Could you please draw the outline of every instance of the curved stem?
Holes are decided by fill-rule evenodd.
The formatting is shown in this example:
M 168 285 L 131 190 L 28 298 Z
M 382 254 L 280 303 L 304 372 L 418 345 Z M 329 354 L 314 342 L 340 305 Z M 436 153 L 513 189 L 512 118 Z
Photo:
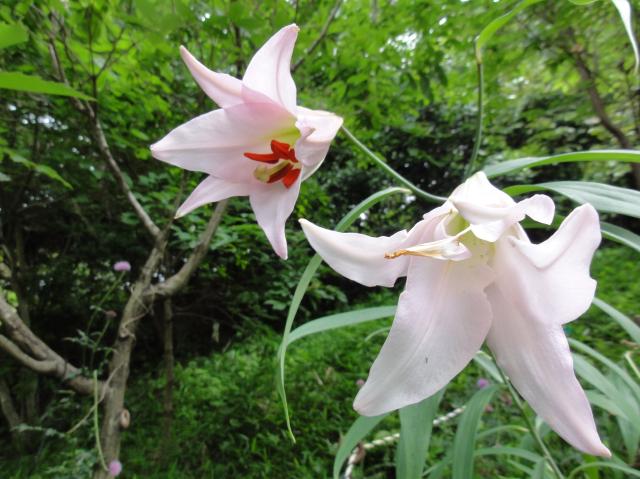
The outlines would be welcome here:
M 444 202 L 447 198 L 431 194 L 421 189 L 401 175 L 388 165 L 386 161 L 381 158 L 362 143 L 343 125 L 341 128 L 348 138 L 368 156 L 378 166 L 397 181 L 407 188 L 418 197 L 430 202 L 439 204 Z
M 482 62 L 477 62 L 478 93 L 477 102 L 478 115 L 476 121 L 476 131 L 472 155 L 465 171 L 464 179 L 468 178 L 473 173 L 482 140 L 482 129 L 484 113 L 483 91 L 484 87 L 484 79 L 483 66 Z
M 94 400 L 93 421 L 94 431 L 96 446 L 101 467 L 106 471 L 108 470 L 103 453 L 101 445 L 99 428 L 98 411 L 99 398 L 98 391 L 98 386 L 97 371 L 95 370 L 93 371 L 94 389 Z
M 499 373 L 504 383 L 508 388 L 514 402 L 519 409 L 529 431 L 541 450 L 546 460 L 551 467 L 557 479 L 565 479 L 565 477 L 556 463 L 542 438 L 526 413 L 525 408 L 518 394 L 515 390 L 511 383 L 495 360 L 494 357 L 494 362 Z

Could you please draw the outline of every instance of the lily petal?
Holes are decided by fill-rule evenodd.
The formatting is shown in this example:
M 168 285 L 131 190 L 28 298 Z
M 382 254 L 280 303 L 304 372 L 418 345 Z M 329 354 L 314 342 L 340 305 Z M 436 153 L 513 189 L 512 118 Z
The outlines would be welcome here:
M 283 28 L 271 37 L 255 54 L 248 66 L 242 81 L 248 87 L 269 97 L 294 114 L 296 106 L 296 87 L 290 72 L 291 59 L 299 28 L 293 24 Z
M 412 229 L 413 235 L 405 230 L 400 231 L 390 236 L 372 237 L 357 233 L 342 233 L 322 228 L 302 218 L 300 223 L 309 242 L 316 252 L 338 273 L 350 279 L 366 286 L 393 286 L 398 278 L 406 275 L 409 262 L 409 258 L 404 256 L 393 259 L 386 259 L 384 255 L 416 243 L 417 239 L 413 242 L 409 241 L 410 236 L 421 236 L 427 224 L 424 220 L 420 222 Z
M 521 239 L 510 237 L 502 238 L 497 245 L 493 266 L 498 275 L 497 283 L 505 296 L 511 299 L 518 310 L 533 321 L 550 324 L 561 324 L 574 320 L 589 308 L 595 293 L 596 282 L 590 277 L 589 268 L 593 255 L 601 240 L 601 235 L 597 211 L 590 205 L 586 204 L 575 209 L 563 222 L 556 232 L 547 240 L 539 244 L 532 244 L 525 235 L 520 235 Z
M 207 95 L 222 108 L 226 108 L 237 104 L 242 103 L 242 81 L 227 74 L 213 72 L 201 63 L 182 45 L 179 50 L 183 60 L 189 69 L 192 75 L 198 84 Z
M 491 308 L 483 290 L 493 279 L 493 273 L 485 264 L 472 261 L 461 263 L 434 260 L 426 258 L 416 258 L 411 260 L 408 273 L 406 290 L 401 295 L 393 325 L 380 353 L 372 366 L 366 383 L 360 390 L 354 401 L 354 407 L 361 415 L 374 416 L 415 403 L 434 394 L 464 368 L 481 346 L 491 325 Z
M 235 183 L 212 176 L 209 176 L 201 182 L 180 207 L 176 214 L 176 218 L 182 217 L 197 208 L 205 204 L 219 201 L 234 196 L 245 196 L 250 194 L 251 186 L 247 183 Z
M 328 112 L 308 109 L 303 107 L 297 107 L 298 119 L 295 126 L 302 132 L 308 130 L 311 134 L 305 135 L 303 134 L 296 144 L 296 154 L 298 159 L 305 167 L 303 181 L 310 176 L 319 168 L 326 156 L 331 143 L 337 133 L 343 122 L 343 118 Z
M 265 233 L 275 252 L 283 259 L 287 259 L 287 243 L 285 235 L 285 225 L 286 221 L 292 212 L 299 194 L 301 181 L 295 181 L 290 188 L 286 188 L 283 184 L 279 183 L 271 184 L 263 184 L 258 188 L 254 187 L 251 192 L 250 197 L 250 202 L 258 223 Z
M 235 105 L 229 108 L 215 110 L 195 118 L 175 129 L 151 147 L 151 152 L 155 158 L 185 169 L 208 173 L 217 177 L 237 182 L 259 182 L 252 176 L 257 163 L 243 156 L 245 152 L 258 152 L 270 151 L 270 141 L 278 136 L 279 132 L 295 129 L 293 116 L 286 110 L 274 103 L 251 103 Z
M 610 452 L 602 443 L 598 435 L 589 402 L 574 373 L 573 362 L 568 344 L 561 325 L 556 323 L 540 322 L 523 314 L 495 284 L 486 289 L 493 312 L 493 322 L 487 338 L 488 344 L 494 354 L 499 365 L 507 374 L 518 391 L 522 395 L 541 418 L 564 439 L 573 446 L 586 453 L 599 456 L 610 457 Z

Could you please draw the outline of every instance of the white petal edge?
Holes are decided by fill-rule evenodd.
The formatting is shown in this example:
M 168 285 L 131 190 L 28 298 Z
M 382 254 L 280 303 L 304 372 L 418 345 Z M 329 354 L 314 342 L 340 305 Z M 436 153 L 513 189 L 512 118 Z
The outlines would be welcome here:
M 498 274 L 497 282 L 505 295 L 510 298 L 521 313 L 539 322 L 563 324 L 577 318 L 589 308 L 595 293 L 596 283 L 590 276 L 589 269 L 593 255 L 601 240 L 601 235 L 597 211 L 590 205 L 586 204 L 575 209 L 563 222 L 556 232 L 547 240 L 539 244 L 532 244 L 527 238 L 505 237 L 496 244 L 496 251 L 492 265 Z
M 213 71 L 209 69 L 201 63 L 182 45 L 180 51 L 181 57 L 191 73 L 193 77 L 203 91 L 215 102 L 222 108 L 226 108 L 237 104 L 242 103 L 242 81 L 227 74 L 219 73 Z
M 243 78 L 243 83 L 251 89 L 262 93 L 294 113 L 296 105 L 296 87 L 290 72 L 292 55 L 299 29 L 297 25 L 293 24 L 281 29 L 268 40 L 256 53 L 250 62 Z
M 561 325 L 547 322 L 541 322 L 522 315 L 506 297 L 495 284 L 486 289 L 493 312 L 493 322 L 487 338 L 488 344 L 495 356 L 499 366 L 505 371 L 518 391 L 545 422 L 565 440 L 579 450 L 596 456 L 611 457 L 610 452 L 602 443 L 599 437 L 589 402 L 575 375 L 573 368 L 573 361 L 567 341 Z
M 250 195 L 250 202 L 258 223 L 265 233 L 276 254 L 283 259 L 287 259 L 288 254 L 287 249 L 287 243 L 285 233 L 285 225 L 286 221 L 293 211 L 298 197 L 301 181 L 295 181 L 291 187 L 287 188 L 280 182 L 272 184 L 264 184 L 259 188 L 254 188 Z
M 491 308 L 483 291 L 493 278 L 492 272 L 486 265 L 471 261 L 461 263 L 435 260 L 428 258 L 412 258 L 407 276 L 407 287 L 400 297 L 396 315 L 390 333 L 372 367 L 365 385 L 360 390 L 354 401 L 354 408 L 362 415 L 373 416 L 385 413 L 417 402 L 436 393 L 466 366 L 480 348 L 491 325 Z
M 251 185 L 244 183 L 235 183 L 212 176 L 209 176 L 199 184 L 180 207 L 175 215 L 177 219 L 189 213 L 200 206 L 210 203 L 220 201 L 227 198 L 235 196 L 248 196 L 251 190 Z

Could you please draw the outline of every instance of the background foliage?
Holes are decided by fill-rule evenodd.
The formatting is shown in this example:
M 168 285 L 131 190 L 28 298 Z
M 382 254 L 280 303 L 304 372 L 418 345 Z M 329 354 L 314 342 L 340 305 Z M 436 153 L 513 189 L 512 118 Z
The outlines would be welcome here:
M 472 150 L 476 109 L 474 37 L 493 19 L 513 7 L 514 2 L 481 0 L 436 2 L 427 0 L 273 1 L 28 1 L 9 0 L 0 6 L 0 22 L 12 29 L 10 38 L 22 40 L 0 50 L 0 70 L 58 82 L 49 49 L 53 37 L 73 90 L 43 91 L 63 95 L 81 94 L 93 98 L 115 157 L 137 197 L 155 219 L 169 218 L 175 203 L 201 179 L 151 159 L 148 145 L 191 117 L 215 108 L 189 75 L 177 52 L 182 43 L 211 68 L 238 76 L 257 47 L 277 29 L 294 21 L 302 27 L 293 60 L 300 104 L 339 113 L 358 137 L 386 158 L 391 166 L 427 191 L 446 196 L 459 182 Z M 311 252 L 294 219 L 303 216 L 320 225 L 333 226 L 355 203 L 393 182 L 339 135 L 320 171 L 305 183 L 289 227 L 290 260 L 277 262 L 245 199 L 233 199 L 200 270 L 174 304 L 176 376 L 172 430 L 164 437 L 162 331 L 158 313 L 147 318 L 138 333 L 128 403 L 134 421 L 124 440 L 122 459 L 128 477 L 328 477 L 340 437 L 356 416 L 349 404 L 385 336 L 361 339 L 385 325 L 380 322 L 309 339 L 293 348 L 287 363 L 287 385 L 298 444 L 290 444 L 273 382 L 275 352 L 293 290 Z M 112 271 L 114 261 L 129 260 L 135 272 L 143 265 L 149 242 L 101 158 L 87 125 L 67 97 L 3 90 L 0 96 L 0 209 L 2 257 L 20 250 L 25 262 L 18 283 L 1 286 L 29 301 L 32 328 L 65 357 L 89 369 L 100 366 L 116 329 L 107 312 L 121 310 L 131 278 Z M 635 146 L 640 136 L 640 90 L 630 47 L 616 10 L 604 0 L 584 6 L 548 1 L 530 7 L 499 32 L 485 52 L 486 132 L 479 158 L 486 164 L 522 157 L 621 146 L 621 140 L 594 111 L 594 88 L 612 124 Z M 0 454 L 9 477 L 82 477 L 96 461 L 90 422 L 67 434 L 92 405 L 65 390 L 54 379 L 41 379 L 34 406 L 27 405 L 21 369 L 3 354 L 0 374 L 22 409 L 31 408 L 24 446 L 15 443 L 5 423 L 0 423 Z M 394 304 L 395 292 L 364 289 L 322 268 L 306 295 L 298 321 L 368 305 Z M 605 245 L 593 266 L 602 298 L 632 317 L 640 312 L 637 278 L 638 252 Z M 500 185 L 586 179 L 628 187 L 637 186 L 628 164 L 572 163 L 518 172 Z M 359 231 L 381 235 L 412 225 L 430 206 L 414 198 L 395 195 L 362 216 L 355 226 Z M 607 316 L 594 311 L 571 326 L 573 335 L 616 361 L 637 348 Z M 211 213 L 206 206 L 175 223 L 164 268 L 167 276 L 179 267 Z M 482 370 L 471 366 L 449 387 L 439 408 L 445 412 L 467 401 Z M 597 410 L 605 439 L 626 464 L 637 464 L 638 457 L 620 437 L 613 415 Z M 519 475 L 514 456 L 486 457 L 475 464 L 480 477 Z M 392 477 L 392 450 L 381 449 L 368 456 L 360 473 L 370 477 Z M 493 412 L 484 419 L 488 427 L 518 422 L 516 411 L 501 392 L 492 399 Z M 452 424 L 434 430 L 429 456 L 431 463 L 443 457 L 453 440 Z M 566 464 L 578 464 L 584 459 L 548 435 Z M 637 218 L 605 216 L 606 220 L 640 233 Z M 519 440 L 505 433 L 491 438 L 493 445 L 514 444 Z M 384 431 L 398 429 L 395 416 L 381 424 Z M 24 77 L 11 77 L 9 87 L 24 85 Z M 592 78 L 586 82 L 581 62 Z

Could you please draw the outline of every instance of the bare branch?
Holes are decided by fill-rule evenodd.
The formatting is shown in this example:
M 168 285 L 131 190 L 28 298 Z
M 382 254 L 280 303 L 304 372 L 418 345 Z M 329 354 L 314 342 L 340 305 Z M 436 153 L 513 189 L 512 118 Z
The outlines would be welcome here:
M 14 308 L 6 302 L 4 296 L 0 294 L 0 317 L 7 329 L 12 340 L 0 334 L 0 348 L 5 351 L 25 366 L 39 373 L 55 376 L 64 382 L 77 392 L 84 394 L 93 394 L 94 384 L 92 379 L 84 377 L 79 369 L 67 362 L 32 332 L 30 328 L 24 323 Z M 105 383 L 99 382 L 99 390 L 103 389 Z
M 209 247 L 211 239 L 218 228 L 229 200 L 223 200 L 217 204 L 210 218 L 206 228 L 201 234 L 197 244 L 186 262 L 179 271 L 164 282 L 157 285 L 152 290 L 154 294 L 167 297 L 173 295 L 186 285 L 187 282 L 203 260 Z
M 296 71 L 310 54 L 315 50 L 325 37 L 331 24 L 335 18 L 337 14 L 342 3 L 342 0 L 336 0 L 336 1 L 325 22 L 318 36 L 310 46 L 306 49 L 304 53 L 295 64 L 291 68 L 292 73 Z

